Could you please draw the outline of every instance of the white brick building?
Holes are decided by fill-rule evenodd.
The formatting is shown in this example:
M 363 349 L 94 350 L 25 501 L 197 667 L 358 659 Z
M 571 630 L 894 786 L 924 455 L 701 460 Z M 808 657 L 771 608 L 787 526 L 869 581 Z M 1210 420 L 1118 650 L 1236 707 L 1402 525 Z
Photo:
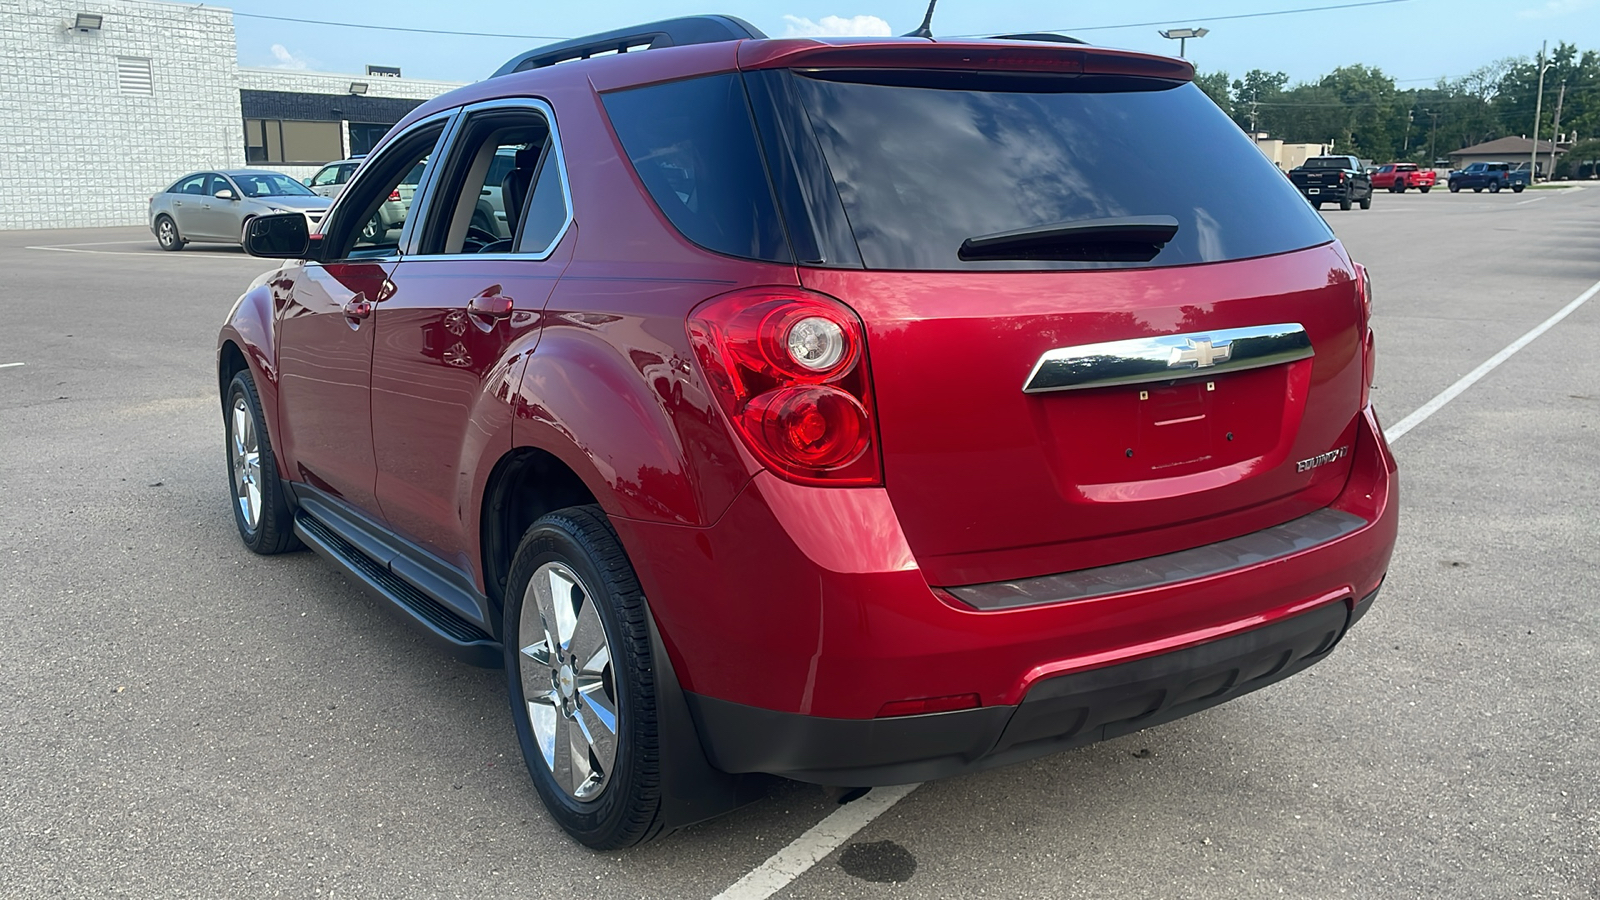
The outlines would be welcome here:
M 222 8 L 141 0 L 0 0 L 0 186 L 0 230 L 145 224 L 148 198 L 190 170 L 250 166 L 278 169 L 303 178 L 319 164 L 364 148 L 416 103 L 457 87 L 458 83 L 269 69 L 242 69 L 238 66 L 232 11 Z M 101 18 L 78 23 L 80 12 Z

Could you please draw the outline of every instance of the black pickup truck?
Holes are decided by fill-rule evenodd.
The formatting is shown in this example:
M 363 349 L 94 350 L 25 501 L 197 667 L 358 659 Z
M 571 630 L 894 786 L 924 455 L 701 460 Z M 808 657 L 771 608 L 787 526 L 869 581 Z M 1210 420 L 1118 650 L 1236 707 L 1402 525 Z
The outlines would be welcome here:
M 1357 202 L 1362 209 L 1370 209 L 1373 194 L 1370 176 L 1357 158 L 1352 156 L 1320 156 L 1307 159 L 1304 164 L 1291 170 L 1287 176 L 1318 210 L 1324 202 L 1338 201 L 1342 210 L 1348 210 Z

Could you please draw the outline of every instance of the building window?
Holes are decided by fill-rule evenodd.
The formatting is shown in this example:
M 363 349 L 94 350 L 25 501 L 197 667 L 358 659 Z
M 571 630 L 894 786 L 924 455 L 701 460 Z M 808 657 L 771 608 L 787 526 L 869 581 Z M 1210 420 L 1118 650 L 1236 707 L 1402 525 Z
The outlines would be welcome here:
M 343 134 L 340 122 L 263 119 L 245 119 L 246 159 L 248 163 L 272 163 L 302 165 L 319 165 L 343 157 Z
M 392 126 L 385 124 L 352 123 L 349 124 L 350 146 L 350 154 L 355 155 L 362 155 L 370 152 L 374 145 L 389 131 Z
M 150 58 L 134 57 L 116 57 L 119 88 L 122 93 L 146 96 L 153 96 L 153 84 L 151 62 Z

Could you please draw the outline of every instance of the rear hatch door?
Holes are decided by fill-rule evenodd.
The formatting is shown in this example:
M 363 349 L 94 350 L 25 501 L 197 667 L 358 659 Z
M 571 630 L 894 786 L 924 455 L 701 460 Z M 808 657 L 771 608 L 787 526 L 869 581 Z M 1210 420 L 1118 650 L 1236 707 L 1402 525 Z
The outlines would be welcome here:
M 1330 503 L 1344 482 L 1360 394 L 1359 307 L 1352 266 L 1321 219 L 1239 129 L 1191 84 L 1173 80 L 855 69 L 752 73 L 748 80 L 769 157 L 788 161 L 773 167 L 806 285 L 849 303 L 865 321 L 887 489 L 918 563 L 933 584 L 971 584 L 1091 567 L 1177 551 L 1277 524 Z

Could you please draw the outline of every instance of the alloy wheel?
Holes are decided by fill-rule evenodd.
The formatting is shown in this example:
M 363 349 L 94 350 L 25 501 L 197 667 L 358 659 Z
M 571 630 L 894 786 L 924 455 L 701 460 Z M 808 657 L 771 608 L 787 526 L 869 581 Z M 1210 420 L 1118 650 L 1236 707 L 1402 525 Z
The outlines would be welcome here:
M 176 230 L 174 224 L 170 219 L 162 218 L 158 224 L 158 238 L 160 243 L 165 247 L 169 247 L 175 244 L 177 240 Z
M 262 505 L 260 481 L 261 475 L 259 444 L 254 418 L 244 396 L 235 396 L 231 417 L 230 444 L 234 492 L 241 515 L 249 531 L 254 531 L 259 527 Z
M 580 801 L 597 800 L 609 782 L 616 761 L 618 738 L 618 705 L 611 653 L 595 596 L 570 567 L 558 562 L 547 562 L 535 572 L 526 589 L 519 622 L 519 674 L 531 727 L 543 761 L 559 787 L 569 796 Z

